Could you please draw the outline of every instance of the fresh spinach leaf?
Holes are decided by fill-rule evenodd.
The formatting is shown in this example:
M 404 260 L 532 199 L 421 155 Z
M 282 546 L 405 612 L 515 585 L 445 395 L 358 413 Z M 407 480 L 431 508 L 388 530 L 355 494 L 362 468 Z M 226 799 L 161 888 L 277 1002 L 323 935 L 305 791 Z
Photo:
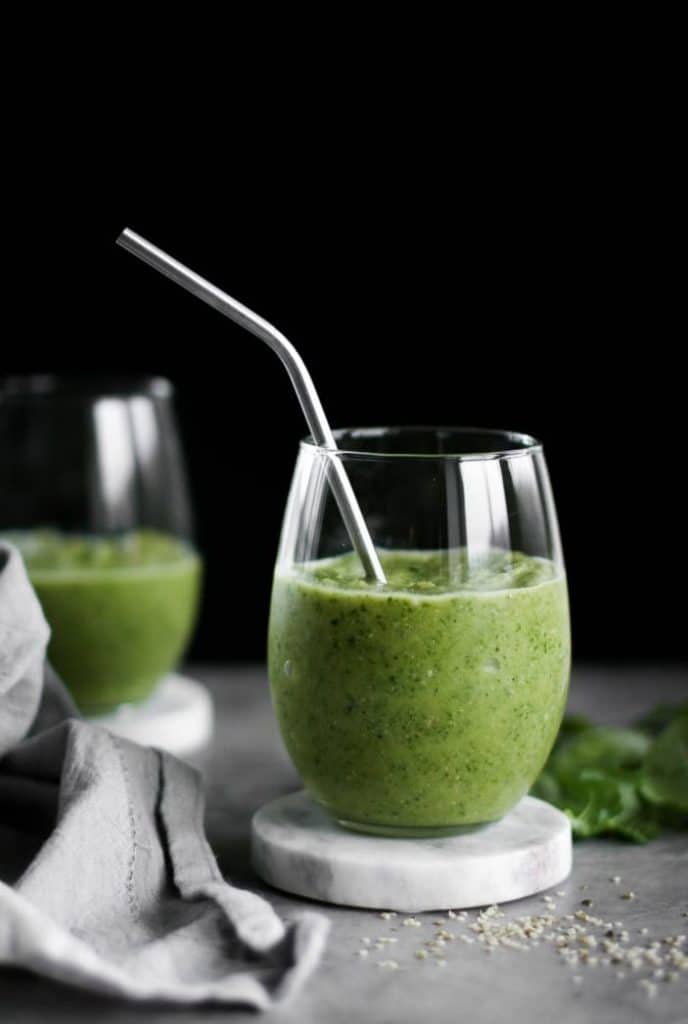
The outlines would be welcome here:
M 688 812 L 688 712 L 678 716 L 662 731 L 646 753 L 643 763 L 643 778 L 641 784 L 641 792 L 650 802 L 681 812 Z
M 659 704 L 634 722 L 634 727 L 652 736 L 657 736 L 672 722 L 678 717 L 684 714 L 688 714 L 688 701 L 678 705 L 672 704 Z
M 559 747 L 551 757 L 548 766 L 559 780 L 577 780 L 583 771 L 599 771 L 609 774 L 640 768 L 651 742 L 647 736 L 635 730 L 601 726 L 593 726 L 578 733 Z
M 594 725 L 581 716 L 568 716 L 564 721 L 549 759 L 531 792 L 564 810 L 571 820 L 574 836 L 579 839 L 602 835 L 616 835 L 642 844 L 658 835 L 665 828 L 688 827 L 688 703 L 678 706 L 660 706 L 638 721 L 633 729 Z
M 571 820 L 574 833 L 579 839 L 604 834 L 616 834 L 643 843 L 657 834 L 659 826 L 652 809 L 646 806 L 639 792 L 634 779 L 615 776 L 596 771 L 583 771 L 577 780 L 565 789 L 566 804 L 564 808 Z

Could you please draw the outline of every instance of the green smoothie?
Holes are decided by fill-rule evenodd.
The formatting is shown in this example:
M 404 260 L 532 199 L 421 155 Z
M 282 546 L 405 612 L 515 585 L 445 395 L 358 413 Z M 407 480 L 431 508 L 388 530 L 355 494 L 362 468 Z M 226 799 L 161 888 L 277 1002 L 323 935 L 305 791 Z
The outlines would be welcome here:
M 190 545 L 172 536 L 154 531 L 141 530 L 115 537 L 76 536 L 45 530 L 15 532 L 4 536 L 18 546 L 51 628 L 49 660 L 71 691 L 80 709 L 91 714 L 102 713 L 124 702 L 138 702 L 149 695 L 157 681 L 173 667 L 184 652 L 196 618 L 201 568 L 200 558 Z
M 551 562 L 514 552 L 493 551 L 471 565 L 465 551 L 409 552 L 379 551 L 388 583 L 384 586 L 366 583 L 354 554 L 307 564 L 275 574 L 270 618 L 269 667 L 273 701 L 286 747 L 308 790 L 345 825 L 393 834 L 436 834 L 499 819 L 525 794 L 541 770 L 556 737 L 566 701 L 570 664 L 570 642 L 567 591 L 564 577 Z

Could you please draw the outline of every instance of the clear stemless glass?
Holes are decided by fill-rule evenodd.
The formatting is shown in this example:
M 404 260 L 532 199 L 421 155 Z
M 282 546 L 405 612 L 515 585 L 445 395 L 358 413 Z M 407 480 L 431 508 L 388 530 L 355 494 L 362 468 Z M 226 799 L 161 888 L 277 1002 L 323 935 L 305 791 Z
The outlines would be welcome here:
M 374 833 L 407 836 L 451 834 L 501 818 L 526 793 L 541 770 L 556 737 L 566 701 L 570 667 L 570 637 L 567 590 L 555 510 L 541 443 L 526 435 L 479 429 L 398 427 L 336 431 L 339 452 L 332 453 L 307 440 L 301 443 L 286 511 L 273 586 L 269 634 L 269 669 L 273 701 L 285 745 L 309 792 L 345 826 Z M 385 570 L 386 586 L 366 581 L 328 486 L 328 461 L 336 457 L 344 463 Z
M 197 617 L 201 562 L 192 542 L 192 521 L 183 460 L 174 416 L 172 384 L 161 378 L 83 379 L 42 376 L 4 379 L 0 384 L 0 535 L 18 544 L 52 630 L 49 658 L 86 714 L 101 714 L 122 704 L 144 700 L 183 654 Z

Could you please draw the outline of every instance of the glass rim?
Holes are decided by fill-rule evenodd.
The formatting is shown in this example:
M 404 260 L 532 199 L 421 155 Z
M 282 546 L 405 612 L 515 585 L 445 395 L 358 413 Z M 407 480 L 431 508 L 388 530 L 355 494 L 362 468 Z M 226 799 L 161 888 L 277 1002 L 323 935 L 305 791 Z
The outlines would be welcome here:
M 171 381 L 163 376 L 131 373 L 104 374 L 98 373 L 78 375 L 45 373 L 10 375 L 0 378 L 0 399 L 65 398 L 91 400 L 110 397 L 129 398 L 137 397 L 170 398 L 174 395 L 174 387 Z
M 530 434 L 516 431 L 491 428 L 436 425 L 387 426 L 339 428 L 332 431 L 337 446 L 335 450 L 316 444 L 311 434 L 301 440 L 301 446 L 322 454 L 383 461 L 389 459 L 399 460 L 404 459 L 445 461 L 483 461 L 516 458 L 544 451 L 542 442 Z M 396 451 L 372 451 L 361 448 L 339 447 L 340 440 L 347 437 L 352 439 L 379 438 L 413 433 L 431 435 L 436 438 L 444 434 L 467 438 L 479 436 L 494 439 L 488 450 L 476 452 L 444 451 L 410 452 Z

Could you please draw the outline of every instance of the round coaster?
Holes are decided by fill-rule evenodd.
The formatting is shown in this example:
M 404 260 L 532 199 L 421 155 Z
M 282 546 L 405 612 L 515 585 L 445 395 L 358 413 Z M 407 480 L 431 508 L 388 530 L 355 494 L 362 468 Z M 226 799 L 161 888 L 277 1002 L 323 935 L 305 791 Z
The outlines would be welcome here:
M 126 704 L 106 715 L 88 718 L 91 722 L 104 727 L 115 734 L 144 745 L 157 747 L 179 756 L 185 756 L 202 748 L 211 739 L 213 728 L 213 705 L 208 691 L 202 684 L 181 675 L 171 674 L 161 680 L 149 698 L 140 704 Z
M 379 837 L 349 832 L 337 824 L 304 790 L 272 801 L 255 813 L 252 823 L 252 863 L 258 874 L 272 886 L 312 899 L 349 906 L 412 912 L 472 907 L 518 899 L 552 887 L 569 875 L 572 859 L 571 827 L 567 817 L 551 805 L 528 796 L 500 821 L 469 833 L 448 837 L 415 839 Z

